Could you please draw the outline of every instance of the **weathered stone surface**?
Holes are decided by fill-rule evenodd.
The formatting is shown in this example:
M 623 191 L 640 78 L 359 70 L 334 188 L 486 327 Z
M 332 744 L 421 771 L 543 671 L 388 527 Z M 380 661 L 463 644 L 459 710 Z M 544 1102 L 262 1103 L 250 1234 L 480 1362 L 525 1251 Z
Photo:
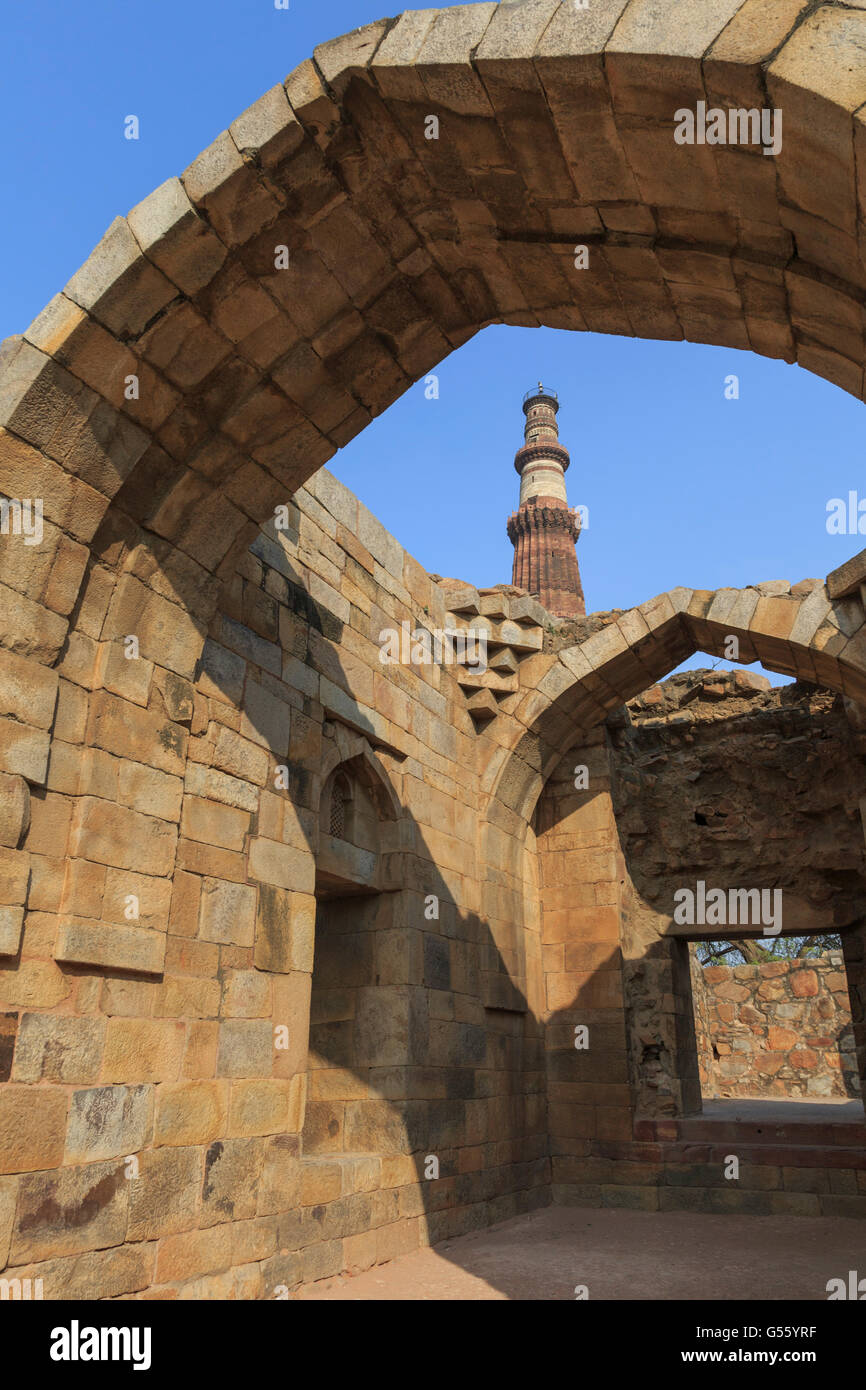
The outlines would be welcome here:
M 26 723 L 3 718 L 0 722 L 0 771 L 6 774 L 17 775 L 36 785 L 43 783 L 46 775 L 50 740 L 47 732 L 33 727 Z
M 289 891 L 263 882 L 259 888 L 255 940 L 255 962 L 259 969 L 284 973 L 295 970 L 308 971 L 312 970 L 315 922 L 315 900 L 311 895 Z
M 23 776 L 18 775 L 0 774 L 0 845 L 14 850 L 20 843 L 30 824 L 30 794 L 27 782 Z M 23 896 L 16 901 L 24 901 Z
M 155 1144 L 160 1145 L 182 1146 L 207 1143 L 225 1132 L 228 1096 L 226 1084 L 205 1080 L 199 1080 L 161 1086 L 157 1092 L 157 1106 L 155 1124 Z
M 207 1227 L 228 1221 L 243 1221 L 256 1215 L 258 1188 L 264 1153 L 264 1140 L 251 1138 L 216 1141 L 205 1152 L 202 1201 L 201 1226 Z
M 61 1090 L 13 1085 L 6 1085 L 0 1093 L 0 1173 L 27 1172 L 31 1170 L 56 1167 L 62 1160 L 68 1101 L 67 1095 Z
M 163 933 L 142 928 L 125 928 L 118 926 L 102 926 L 89 920 L 64 920 L 59 924 L 55 953 L 58 960 L 79 964 L 105 966 L 157 975 L 162 970 L 165 956 L 165 937 Z
M 172 1081 L 178 1077 L 184 1041 L 184 1026 L 180 1021 L 164 1020 L 110 1018 L 108 1022 L 102 1075 L 105 1081 Z
M 199 924 L 199 935 L 203 940 L 249 947 L 253 943 L 255 928 L 256 894 L 254 888 L 241 884 L 225 882 L 207 877 L 202 880 L 202 889 Z
M 272 1070 L 274 1041 L 272 1028 L 269 1020 L 238 1020 L 225 1020 L 220 1026 L 219 1053 L 217 1063 L 217 1075 L 231 1077 L 270 1076 Z
M 313 890 L 315 870 L 313 857 L 307 852 L 261 838 L 251 840 L 249 849 L 250 863 L 250 875 L 262 884 L 289 889 L 300 895 L 310 894 Z
M 64 1158 L 68 1164 L 90 1162 L 134 1153 L 146 1143 L 150 1124 L 151 1090 L 148 1086 L 110 1086 L 72 1092 Z
M 154 1244 L 141 1244 L 99 1250 L 58 1259 L 48 1259 L 35 1264 L 16 1267 L 16 1274 L 20 1279 L 42 1280 L 44 1297 L 48 1299 L 91 1300 L 132 1295 L 149 1287 L 153 1283 L 156 1248 Z
M 22 1015 L 18 1034 L 13 1079 L 19 1082 L 53 1081 L 68 1084 L 80 1084 L 96 1081 L 100 1067 L 106 1024 L 103 1018 L 53 1017 L 47 1014 L 26 1012 Z
M 131 1241 L 151 1240 L 191 1228 L 195 1225 L 201 1174 L 201 1150 L 192 1147 L 152 1149 L 138 1155 L 138 1174 L 129 1180 L 129 1217 L 127 1239 Z
M 24 908 L 0 908 L 0 955 L 17 955 L 19 944 L 21 944 L 21 931 L 24 926 Z
M 88 1249 L 120 1244 L 125 1234 L 128 1190 L 123 1165 L 112 1162 L 65 1169 L 52 1173 L 34 1173 L 22 1179 L 9 1261 L 15 1264 Z
M 52 724 L 58 689 L 58 677 L 55 671 L 37 666 L 12 652 L 0 649 L 0 714 L 11 717 L 40 729 L 48 729 Z

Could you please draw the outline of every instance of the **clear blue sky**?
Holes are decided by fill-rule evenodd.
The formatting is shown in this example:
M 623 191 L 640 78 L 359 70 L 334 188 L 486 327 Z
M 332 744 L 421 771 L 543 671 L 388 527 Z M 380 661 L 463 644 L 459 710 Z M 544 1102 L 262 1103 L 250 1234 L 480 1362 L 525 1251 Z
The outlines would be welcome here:
M 589 609 L 625 608 L 675 584 L 705 587 L 825 574 L 866 545 L 866 537 L 827 535 L 826 501 L 856 488 L 866 497 L 861 405 L 829 384 L 795 367 L 727 349 L 505 327 L 488 329 L 439 366 L 440 399 L 429 401 L 420 382 L 331 462 L 331 469 L 355 491 L 427 568 L 484 585 L 510 580 L 511 548 L 503 529 L 519 488 L 511 459 L 522 438 L 521 396 L 539 377 L 559 391 L 561 438 L 571 451 L 569 500 L 589 506 L 591 523 L 578 548 Z M 152 0 L 133 6 L 115 0 L 43 1 L 37 5 L 8 4 L 0 21 L 0 99 L 6 215 L 0 226 L 0 337 L 21 331 L 78 267 L 112 221 L 172 174 L 178 174 L 240 112 L 327 39 L 401 8 L 384 0 L 291 1 L 289 11 L 277 11 L 272 0 Z M 140 117 L 141 139 L 123 139 L 123 119 L 131 113 Z M 724 400 L 724 378 L 731 372 L 740 378 L 740 400 Z

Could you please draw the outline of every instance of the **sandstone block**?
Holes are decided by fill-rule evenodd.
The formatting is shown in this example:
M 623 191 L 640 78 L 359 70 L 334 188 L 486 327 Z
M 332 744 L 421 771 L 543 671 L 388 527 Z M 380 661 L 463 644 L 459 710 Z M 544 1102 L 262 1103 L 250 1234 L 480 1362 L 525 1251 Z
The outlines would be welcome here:
M 238 970 L 228 972 L 223 981 L 221 1012 L 224 1018 L 265 1018 L 271 1015 L 271 985 L 268 976 L 260 970 Z
M 258 969 L 286 973 L 294 970 L 312 972 L 315 925 L 315 899 L 310 893 L 298 893 L 264 883 L 259 888 L 255 941 L 255 962 Z
M 281 762 L 285 760 L 289 746 L 290 722 L 290 708 L 285 702 L 273 695 L 261 684 L 248 680 L 245 691 L 240 732 L 242 736 L 266 748 Z
M 271 1076 L 274 1053 L 274 1036 L 270 1019 L 232 1019 L 221 1022 L 217 1071 L 218 1076 L 236 1077 Z
M 815 997 L 819 992 L 818 980 L 814 970 L 804 969 L 794 973 L 791 978 L 791 989 L 795 997 L 800 998 Z
M 30 824 L 31 811 L 30 792 L 27 782 L 22 775 L 0 774 L 0 845 L 14 851 L 21 841 Z M 24 902 L 23 897 L 17 900 Z
M 184 789 L 188 795 L 206 800 L 219 802 L 227 806 L 254 813 L 258 807 L 260 793 L 258 787 L 245 780 L 226 774 L 212 767 L 206 767 L 196 763 L 190 763 L 186 770 Z
M 0 771 L 20 776 L 37 785 L 44 782 L 47 770 L 50 738 L 47 732 L 33 727 L 29 724 L 10 719 L 1 719 L 0 724 Z
M 155 1245 L 119 1246 L 112 1249 L 91 1251 L 63 1258 L 46 1260 L 18 1267 L 16 1273 L 18 1278 L 42 1279 L 45 1297 L 54 1300 L 67 1299 L 71 1301 L 115 1298 L 145 1290 L 152 1283 L 155 1258 Z
M 49 1009 L 70 995 L 72 987 L 70 982 L 54 963 L 49 961 L 24 959 L 15 971 L 0 971 L 0 1005 L 25 1008 L 40 1008 Z
M 169 875 L 173 867 L 177 842 L 177 828 L 165 821 L 95 797 L 86 796 L 79 799 L 75 807 L 70 838 L 70 853 L 74 856 L 91 859 L 118 868 L 136 870 L 141 873 L 162 876 Z
M 126 650 L 119 640 L 99 643 L 95 683 L 119 697 L 143 707 L 147 706 L 154 667 L 153 662 L 140 657 L 133 659 L 126 656 Z
M 309 1159 L 304 1162 L 301 1172 L 301 1187 L 300 1200 L 302 1205 L 310 1206 L 334 1201 L 342 1195 L 343 1165 L 339 1163 L 321 1159 Z
M 73 1091 L 70 1107 L 64 1161 L 68 1164 L 90 1162 L 133 1154 L 146 1143 L 150 1127 L 151 1105 L 151 1088 L 147 1086 L 126 1086 L 120 1085 Z
M 205 1020 L 192 1020 L 189 1024 L 187 1034 L 187 1043 L 182 1070 L 183 1078 L 212 1078 L 215 1074 L 218 1043 L 218 1025 L 215 1021 Z
M 249 824 L 249 814 L 232 807 L 187 795 L 184 799 L 181 823 L 181 833 L 188 838 L 227 849 L 238 851 L 244 849 L 245 837 Z
M 13 956 L 17 954 L 20 944 L 24 918 L 24 907 L 4 906 L 0 908 L 0 955 Z
M 14 1177 L 0 1178 L 0 1270 L 4 1269 L 6 1265 L 14 1221 L 18 1190 L 18 1180 Z
M 179 179 L 173 177 L 167 180 L 132 209 L 128 216 L 128 224 L 141 249 L 156 266 L 187 295 L 193 295 L 207 284 L 225 261 L 227 250 L 196 211 Z
M 191 201 L 205 210 L 209 221 L 224 244 L 232 246 L 249 239 L 264 225 L 274 220 L 280 210 L 277 201 L 257 176 L 253 167 L 244 163 L 228 131 L 224 131 L 182 174 L 183 185 Z
M 156 1146 L 178 1146 L 206 1144 L 225 1133 L 228 1101 L 227 1083 L 207 1080 L 194 1080 L 159 1086 L 156 1097 L 155 1142 Z
M 0 1092 L 0 1173 L 14 1173 L 53 1168 L 62 1162 L 68 1098 L 64 1092 L 55 1089 L 13 1085 L 6 1085 Z
M 239 151 L 255 150 L 258 158 L 266 169 L 276 165 L 292 154 L 303 142 L 303 129 L 291 110 L 283 85 L 278 85 L 266 93 L 233 122 L 228 129 Z
M 259 1215 L 277 1214 L 293 1209 L 299 1204 L 300 1194 L 301 1164 L 298 1155 L 299 1144 L 296 1136 L 278 1133 L 266 1141 L 261 1180 L 258 1192 L 257 1210 Z
M 51 727 L 57 698 L 59 679 L 56 671 L 9 651 L 0 649 L 0 715 L 11 716 L 36 728 L 46 730 Z
M 265 750 L 224 726 L 220 726 L 218 730 L 213 755 L 213 763 L 215 767 L 235 777 L 261 787 L 268 781 L 268 757 Z
M 10 1257 L 14 1264 L 122 1244 L 126 1233 L 128 1187 L 123 1164 L 112 1161 L 31 1174 L 22 1180 Z
M 101 916 L 105 921 L 122 924 L 126 922 L 133 923 L 142 928 L 162 932 L 167 931 L 172 891 L 171 879 L 150 876 L 117 869 L 108 869 L 105 875 L 105 885 L 101 908 Z M 136 902 L 131 902 L 129 898 L 135 898 Z M 127 915 L 137 911 L 137 915 Z
M 169 976 L 163 982 L 154 1003 L 154 1016 L 162 1018 L 183 1018 L 203 1020 L 216 1016 L 219 1008 L 220 992 L 219 980 L 214 979 L 177 977 Z
M 145 928 L 126 928 L 116 925 L 107 926 L 82 919 L 71 919 L 60 922 L 55 950 L 55 957 L 61 961 L 139 971 L 155 975 L 162 971 L 165 957 L 165 934 L 160 931 L 152 931 Z
M 202 940 L 241 946 L 251 946 L 254 942 L 256 901 L 255 889 L 247 885 L 205 877 L 202 884 L 199 924 L 199 935 Z
M 106 1024 L 104 1019 L 78 1018 L 28 1012 L 21 1017 L 14 1067 L 14 1079 L 19 1082 L 51 1081 L 65 1084 L 88 1083 L 97 1079 L 100 1065 Z
M 116 218 L 96 248 L 64 288 L 64 294 L 75 303 L 90 312 L 112 332 L 121 337 L 135 335 L 174 297 L 175 289 L 153 264 L 144 257 L 125 219 Z
M 131 1241 L 152 1240 L 192 1228 L 196 1223 L 196 1213 L 200 1188 L 202 1163 L 200 1150 L 194 1147 L 149 1149 L 138 1155 L 138 1176 L 129 1180 L 129 1219 L 126 1238 Z
M 315 862 L 311 853 L 272 841 L 258 837 L 251 839 L 249 847 L 250 876 L 261 883 L 292 890 L 296 893 L 309 895 L 313 893 L 315 876 Z
M 300 1123 L 298 1099 L 302 1091 L 304 1077 L 296 1077 L 290 1081 L 272 1078 L 234 1081 L 232 1086 L 229 1121 L 229 1133 L 237 1136 L 267 1135 L 288 1131 L 297 1131 Z
M 102 1076 L 106 1082 L 173 1081 L 178 1077 L 184 1044 L 185 1028 L 183 1023 L 169 1020 L 110 1018 L 108 1022 Z
M 160 1241 L 157 1258 L 155 1279 L 157 1284 L 192 1278 L 198 1275 L 228 1268 L 231 1262 L 231 1227 L 225 1224 L 208 1230 L 194 1230 L 168 1236 Z
M 187 731 L 152 710 L 145 710 L 106 691 L 98 691 L 93 694 L 87 732 L 87 743 L 123 758 L 149 765 L 169 774 L 183 775 L 186 753 Z
M 235 1222 L 251 1219 L 256 1213 L 258 1190 L 264 1155 L 264 1140 L 256 1138 L 220 1139 L 210 1144 L 205 1154 L 202 1196 L 201 1226 L 206 1228 L 226 1221 Z

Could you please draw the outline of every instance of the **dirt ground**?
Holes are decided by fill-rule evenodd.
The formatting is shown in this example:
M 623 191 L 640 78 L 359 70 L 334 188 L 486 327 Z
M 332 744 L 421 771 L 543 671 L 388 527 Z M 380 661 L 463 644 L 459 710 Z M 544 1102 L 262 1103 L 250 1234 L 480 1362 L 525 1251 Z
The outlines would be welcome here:
M 847 1276 L 849 1269 L 866 1269 L 866 1223 L 854 1219 L 732 1216 L 551 1207 L 395 1260 L 354 1277 L 340 1276 L 302 1287 L 296 1294 L 299 1299 L 373 1301 L 574 1300 L 577 1286 L 585 1286 L 591 1300 L 827 1299 L 827 1280 Z

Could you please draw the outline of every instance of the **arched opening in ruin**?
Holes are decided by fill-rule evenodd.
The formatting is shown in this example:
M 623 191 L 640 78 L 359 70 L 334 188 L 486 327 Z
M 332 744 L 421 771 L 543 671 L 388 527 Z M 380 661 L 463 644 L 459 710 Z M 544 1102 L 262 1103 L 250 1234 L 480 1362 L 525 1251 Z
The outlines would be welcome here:
M 625 650 L 611 661 L 595 661 L 588 688 L 579 677 L 562 695 L 559 680 L 550 680 L 551 704 L 536 720 L 533 743 L 522 734 L 498 784 L 509 806 L 532 806 L 539 857 L 549 1113 L 554 1175 L 589 1198 L 595 1177 L 632 1142 L 665 1139 L 677 1144 L 741 1141 L 753 1159 L 771 1139 L 788 1150 L 795 1171 L 811 1145 L 856 1148 L 862 1132 L 863 1017 L 858 995 L 862 980 L 866 867 L 860 807 L 865 784 L 858 703 L 806 681 L 764 692 L 752 673 L 688 672 L 649 687 Z M 676 921 L 677 894 L 719 887 L 738 898 L 757 882 L 777 885 L 770 897 L 778 920 L 768 930 L 817 937 L 840 932 L 854 1018 L 845 1019 L 843 959 L 804 962 L 786 1000 L 780 987 L 761 977 L 754 984 L 788 1016 L 784 1033 L 763 1006 L 746 1024 L 765 1068 L 802 1083 L 789 1086 L 779 1107 L 772 1091 L 703 1105 L 688 943 L 720 936 L 716 922 Z M 860 1070 L 851 1098 L 830 1077 L 829 1068 L 842 1065 L 838 1038 L 826 1038 L 815 1017 L 802 1018 L 797 1001 L 819 995 L 825 971 L 832 984 L 823 1001 L 838 1016 L 849 1072 Z M 644 653 L 657 679 L 681 660 L 686 648 L 644 638 Z M 726 934 L 741 940 L 755 935 L 742 917 Z M 814 1103 L 791 1113 L 783 1103 L 799 1093 Z M 606 702 L 610 713 L 592 712 L 592 699 Z M 574 1156 L 588 1143 L 592 1155 L 586 1163 Z M 719 656 L 716 643 L 696 643 Z M 586 669 L 566 652 L 572 670 Z M 754 634 L 750 654 L 762 645 Z
M 321 793 L 315 887 L 315 934 L 310 1005 L 306 1103 L 301 1138 L 303 1158 L 328 1156 L 350 1164 L 361 1155 L 376 1155 L 393 1148 L 399 1124 L 382 1097 L 389 1069 L 406 1067 L 408 1005 L 405 983 L 393 969 L 393 956 L 399 958 L 403 904 L 391 858 L 396 852 L 397 823 L 393 804 L 367 747 L 340 762 L 324 779 Z M 344 748 L 357 747 L 362 741 L 345 737 Z

